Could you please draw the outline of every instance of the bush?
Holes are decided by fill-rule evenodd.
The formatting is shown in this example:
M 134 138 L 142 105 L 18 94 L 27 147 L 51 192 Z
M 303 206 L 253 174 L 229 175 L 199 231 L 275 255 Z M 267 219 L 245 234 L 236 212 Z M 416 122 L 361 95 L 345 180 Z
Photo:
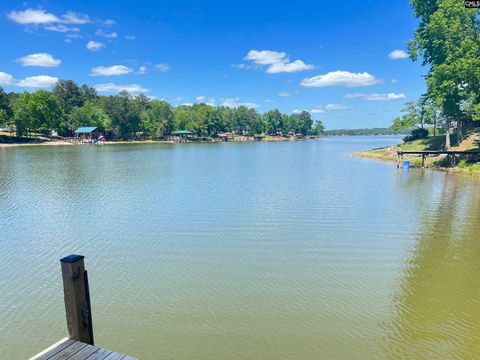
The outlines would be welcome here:
M 429 133 L 428 129 L 422 128 L 417 128 L 412 131 L 411 135 L 408 136 L 404 138 L 404 141 L 407 142 L 416 140 L 420 139 L 424 139 L 429 137 Z

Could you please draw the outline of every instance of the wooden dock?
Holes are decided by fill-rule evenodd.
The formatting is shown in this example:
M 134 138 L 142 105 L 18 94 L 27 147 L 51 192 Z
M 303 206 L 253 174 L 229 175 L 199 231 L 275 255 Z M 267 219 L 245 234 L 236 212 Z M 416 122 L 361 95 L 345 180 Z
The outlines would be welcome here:
M 84 267 L 84 257 L 79 255 L 70 255 L 60 260 L 61 264 L 64 292 L 64 299 L 68 332 L 69 336 L 61 340 L 29 359 L 32 360 L 136 360 L 138 359 L 116 352 L 95 346 L 94 343 L 92 318 L 89 287 L 87 272 Z
M 40 353 L 29 359 L 30 360 L 62 360 L 66 359 L 71 360 L 138 360 L 131 357 L 115 352 L 84 343 L 69 338 L 65 338 L 54 344 Z
M 400 162 L 403 158 L 404 155 L 414 155 L 421 156 L 422 162 L 422 167 L 425 167 L 426 163 L 426 158 L 430 156 L 439 156 L 443 155 L 447 156 L 448 160 L 451 165 L 455 165 L 457 157 L 459 158 L 464 157 L 476 157 L 480 159 L 480 146 L 479 150 L 461 151 L 452 151 L 448 150 L 444 151 L 431 150 L 415 151 L 404 151 L 398 150 L 397 152 L 398 162 L 398 166 L 400 166 Z

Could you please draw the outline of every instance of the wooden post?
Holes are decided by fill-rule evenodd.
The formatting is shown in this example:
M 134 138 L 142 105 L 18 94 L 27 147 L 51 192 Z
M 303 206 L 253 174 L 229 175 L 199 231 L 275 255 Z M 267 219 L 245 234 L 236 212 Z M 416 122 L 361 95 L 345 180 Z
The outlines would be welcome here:
M 94 345 L 93 331 L 91 309 L 87 272 L 84 267 L 84 256 L 76 255 L 70 255 L 60 260 L 61 264 L 64 292 L 64 298 L 68 331 L 70 338 L 76 340 L 92 345 Z

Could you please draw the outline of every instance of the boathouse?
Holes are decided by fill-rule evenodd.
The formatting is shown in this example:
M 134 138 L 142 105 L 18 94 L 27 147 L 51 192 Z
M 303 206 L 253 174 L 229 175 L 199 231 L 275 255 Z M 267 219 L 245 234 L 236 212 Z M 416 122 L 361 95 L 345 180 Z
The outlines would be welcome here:
M 75 131 L 74 142 L 77 143 L 91 143 L 95 142 L 98 138 L 99 132 L 97 127 L 81 127 L 76 130 Z

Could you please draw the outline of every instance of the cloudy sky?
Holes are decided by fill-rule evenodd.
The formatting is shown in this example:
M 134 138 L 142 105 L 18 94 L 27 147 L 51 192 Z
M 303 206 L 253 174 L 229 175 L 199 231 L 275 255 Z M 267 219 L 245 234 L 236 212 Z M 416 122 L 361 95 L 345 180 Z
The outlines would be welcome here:
M 25 2 L 2 0 L 0 7 L 0 85 L 8 91 L 33 91 L 39 88 L 50 88 L 57 78 L 70 79 L 93 86 L 102 94 L 112 94 L 124 89 L 136 94 L 142 92 L 152 97 L 165 99 L 175 105 L 199 102 L 230 106 L 246 105 L 262 112 L 275 108 L 288 113 L 301 110 L 310 111 L 315 119 L 321 119 L 329 129 L 388 126 L 392 118 L 397 116 L 404 102 L 418 97 L 425 90 L 422 76 L 427 70 L 406 57 L 406 44 L 418 22 L 413 17 L 408 0 L 387 2 L 383 0 L 343 1 L 244 1 L 237 3 L 222 1 L 197 1 L 189 0 L 173 2 L 108 0 L 96 1 L 47 1 Z

